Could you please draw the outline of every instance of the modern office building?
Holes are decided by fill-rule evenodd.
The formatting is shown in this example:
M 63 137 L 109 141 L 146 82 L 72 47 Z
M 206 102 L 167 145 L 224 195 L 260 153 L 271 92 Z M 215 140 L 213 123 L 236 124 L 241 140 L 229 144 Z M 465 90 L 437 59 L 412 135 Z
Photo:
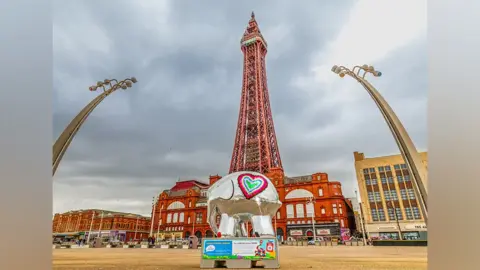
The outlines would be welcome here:
M 364 215 L 366 232 L 369 238 L 396 239 L 402 238 L 407 240 L 416 239 L 427 239 L 427 227 L 422 215 L 417 197 L 414 191 L 409 172 L 405 163 L 401 155 L 396 155 L 376 157 L 365 157 L 364 153 L 354 152 L 355 166 L 361 204 Z M 420 155 L 423 165 L 428 169 L 428 157 L 427 152 L 421 152 Z

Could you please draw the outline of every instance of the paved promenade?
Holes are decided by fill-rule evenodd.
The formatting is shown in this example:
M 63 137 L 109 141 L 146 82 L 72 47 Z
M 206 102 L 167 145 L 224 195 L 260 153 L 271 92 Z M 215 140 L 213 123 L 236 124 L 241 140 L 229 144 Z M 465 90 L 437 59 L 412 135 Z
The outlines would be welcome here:
M 427 247 L 357 247 L 353 246 L 317 247 L 310 246 L 306 247 L 280 246 L 280 259 L 281 269 L 292 270 L 301 269 L 348 270 L 427 270 Z M 99 249 L 53 249 L 53 269 L 130 269 L 134 270 L 141 269 L 159 269 L 172 270 L 199 269 L 200 250 L 164 249 L 126 249 L 118 248 L 112 249 L 103 248 Z

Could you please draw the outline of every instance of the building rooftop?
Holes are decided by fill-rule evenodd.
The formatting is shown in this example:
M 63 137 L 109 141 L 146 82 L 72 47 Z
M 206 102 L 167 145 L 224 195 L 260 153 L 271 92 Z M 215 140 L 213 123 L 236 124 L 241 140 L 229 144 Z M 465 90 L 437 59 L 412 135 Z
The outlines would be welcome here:
M 109 210 L 95 209 L 80 209 L 78 210 L 73 210 L 62 213 L 57 213 L 54 215 L 63 215 L 76 214 L 84 212 L 90 212 L 94 211 L 97 213 L 104 213 L 104 217 L 111 216 L 115 216 L 136 217 L 147 219 L 150 219 L 150 217 L 143 216 L 138 214 L 123 212 L 113 211 Z

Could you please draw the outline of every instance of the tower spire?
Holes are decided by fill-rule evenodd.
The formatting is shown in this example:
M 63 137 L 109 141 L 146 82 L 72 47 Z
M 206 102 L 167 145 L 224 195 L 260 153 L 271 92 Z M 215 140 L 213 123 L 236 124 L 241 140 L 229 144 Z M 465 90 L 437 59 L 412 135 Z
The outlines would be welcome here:
M 244 55 L 244 65 L 243 82 L 239 115 L 235 140 L 230 167 L 230 173 L 241 171 L 253 171 L 263 173 L 269 172 L 272 168 L 282 168 L 282 165 L 278 148 L 270 105 L 267 83 L 265 57 L 267 53 L 267 45 L 259 29 L 253 12 L 247 28 L 241 40 L 241 48 Z

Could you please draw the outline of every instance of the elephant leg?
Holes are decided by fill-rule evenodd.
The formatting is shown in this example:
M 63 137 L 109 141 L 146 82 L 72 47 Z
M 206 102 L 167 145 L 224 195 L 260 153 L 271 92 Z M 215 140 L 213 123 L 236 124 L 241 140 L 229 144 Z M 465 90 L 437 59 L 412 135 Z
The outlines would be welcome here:
M 248 233 L 247 231 L 245 222 L 242 221 L 240 224 L 241 232 L 241 237 L 248 237 Z
M 254 216 L 251 218 L 252 222 L 253 231 L 259 234 L 260 237 L 275 237 L 274 229 L 273 229 L 271 216 L 267 215 L 256 215 L 258 216 Z
M 235 218 L 228 216 L 228 214 L 223 213 L 221 216 L 221 218 L 219 228 L 219 232 L 222 238 L 223 237 L 234 237 L 235 235 L 235 229 L 237 221 Z

